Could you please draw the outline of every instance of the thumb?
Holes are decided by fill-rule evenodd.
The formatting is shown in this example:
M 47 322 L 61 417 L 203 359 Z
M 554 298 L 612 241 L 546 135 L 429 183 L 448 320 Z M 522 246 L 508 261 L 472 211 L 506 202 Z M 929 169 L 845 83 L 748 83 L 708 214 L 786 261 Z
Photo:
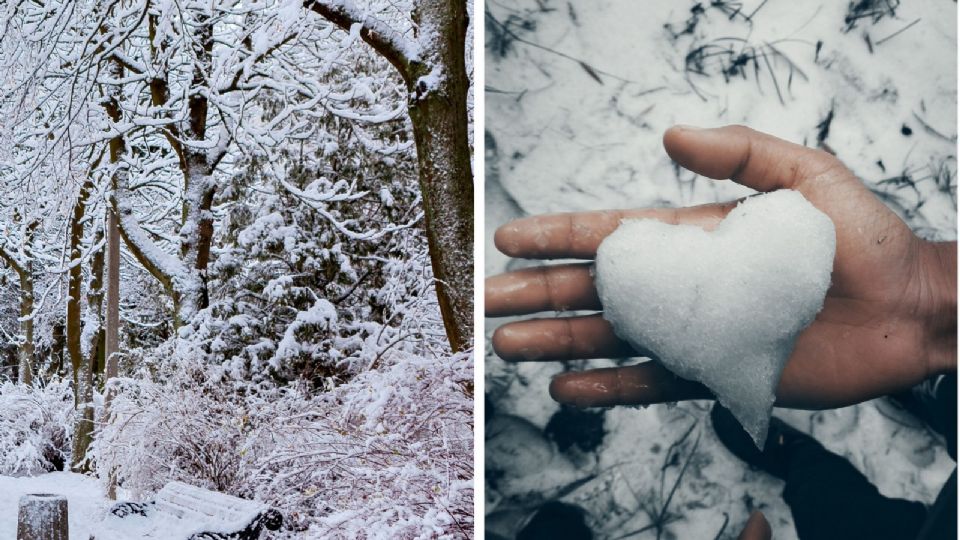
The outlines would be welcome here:
M 746 127 L 733 125 L 718 128 L 704 129 L 687 126 L 675 126 L 666 131 L 663 138 L 664 147 L 671 158 L 681 166 L 701 175 L 716 179 L 729 179 L 761 192 L 783 189 L 799 189 L 802 183 L 815 178 L 830 169 L 839 165 L 839 161 L 828 153 L 798 145 Z
M 763 513 L 759 511 L 754 511 L 748 520 L 742 532 L 738 537 L 738 540 L 772 540 L 772 531 Z

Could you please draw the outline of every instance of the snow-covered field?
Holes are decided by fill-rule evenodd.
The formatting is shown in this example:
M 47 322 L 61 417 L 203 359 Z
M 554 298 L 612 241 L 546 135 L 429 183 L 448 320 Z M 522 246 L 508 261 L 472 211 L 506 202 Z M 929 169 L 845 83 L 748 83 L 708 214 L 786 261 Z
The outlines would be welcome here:
M 494 249 L 492 237 L 495 227 L 515 217 L 545 212 L 651 206 L 680 206 L 730 199 L 750 192 L 735 184 L 704 179 L 675 168 L 662 149 L 660 135 L 673 123 L 712 126 L 739 122 L 793 141 L 831 150 L 924 238 L 956 239 L 956 3 L 936 0 L 904 2 L 797 2 L 750 0 L 739 2 L 570 2 L 513 0 L 487 3 L 486 273 L 490 275 L 533 263 L 509 260 Z M 507 365 L 487 350 L 487 528 L 508 537 L 539 502 L 556 498 L 585 507 L 591 526 L 600 538 L 735 538 L 753 507 L 763 509 L 778 538 L 796 538 L 791 517 L 780 496 L 783 483 L 749 470 L 719 446 L 707 419 L 707 401 L 641 409 L 619 408 L 581 417 L 580 437 L 597 441 L 597 448 L 558 450 L 555 415 L 564 414 L 548 396 L 547 383 L 565 367 L 558 364 Z M 775 415 L 812 434 L 832 450 L 850 459 L 885 495 L 932 502 L 954 465 L 939 442 L 914 420 L 879 400 L 848 408 L 817 412 L 777 410 Z M 615 365 L 616 360 L 570 363 L 569 370 Z M 503 319 L 487 319 L 488 336 Z

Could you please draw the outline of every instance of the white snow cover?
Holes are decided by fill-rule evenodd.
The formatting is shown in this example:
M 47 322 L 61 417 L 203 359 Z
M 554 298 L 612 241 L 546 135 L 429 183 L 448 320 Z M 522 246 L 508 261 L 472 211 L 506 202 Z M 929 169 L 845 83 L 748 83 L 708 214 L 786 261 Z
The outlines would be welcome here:
M 72 419 L 74 415 L 73 395 L 68 382 L 51 383 L 42 388 L 28 390 L 22 386 L 7 382 L 0 386 L 0 475 L 31 475 L 52 469 L 56 461 L 63 462 L 69 455 Z
M 606 318 L 612 323 L 616 333 L 639 350 L 649 351 L 677 376 L 704 383 L 743 425 L 759 446 L 763 446 L 780 376 L 791 353 L 796 338 L 820 310 L 830 281 L 836 242 L 833 222 L 796 191 L 782 190 L 745 199 L 711 232 L 692 225 L 671 225 L 655 220 L 627 220 L 601 243 L 597 254 L 595 279 Z
M 65 495 L 67 499 L 70 535 L 70 540 L 88 540 L 95 531 L 95 524 L 104 513 L 109 503 L 99 482 L 94 478 L 78 474 L 62 472 L 55 472 L 34 476 L 18 477 L 0 476 L 0 538 L 9 539 L 16 539 L 19 502 L 21 496 L 32 493 L 48 493 Z M 102 538 L 98 533 L 97 538 Z

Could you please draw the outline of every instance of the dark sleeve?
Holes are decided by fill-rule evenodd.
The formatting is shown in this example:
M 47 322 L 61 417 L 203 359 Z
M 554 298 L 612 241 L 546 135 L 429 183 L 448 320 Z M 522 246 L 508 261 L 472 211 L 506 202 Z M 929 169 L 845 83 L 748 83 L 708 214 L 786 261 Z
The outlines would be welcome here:
M 934 504 L 929 511 L 927 519 L 916 540 L 935 540 L 948 539 L 953 540 L 957 539 L 957 470 L 955 469 L 939 494 Z M 956 430 L 954 426 L 954 435 Z
M 937 397 L 938 405 L 944 413 L 945 420 L 942 427 L 942 433 L 946 440 L 947 450 L 951 458 L 956 462 L 957 457 L 957 376 L 955 373 L 943 377 L 937 389 Z
M 956 468 L 942 489 L 933 505 L 930 509 L 926 520 L 916 540 L 924 540 L 957 539 L 957 471 Z M 951 374 L 943 377 L 939 382 L 936 389 L 936 403 L 941 420 L 937 427 L 945 439 L 948 453 L 956 462 L 957 436 L 957 374 Z

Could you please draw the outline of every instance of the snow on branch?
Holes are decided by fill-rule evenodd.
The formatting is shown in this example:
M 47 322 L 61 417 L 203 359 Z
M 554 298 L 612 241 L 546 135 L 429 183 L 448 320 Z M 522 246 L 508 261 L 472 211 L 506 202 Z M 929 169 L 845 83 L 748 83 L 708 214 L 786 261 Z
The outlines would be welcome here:
M 6 241 L 0 241 L 0 258 L 10 266 L 19 276 L 23 276 L 26 272 L 25 263 L 7 249 L 5 245 Z
M 189 296 L 200 287 L 196 277 L 183 263 L 180 259 L 167 253 L 158 247 L 149 237 L 136 218 L 133 209 L 119 200 L 115 206 L 121 236 L 139 262 L 168 289 L 174 292 Z
M 343 192 L 342 182 L 334 186 L 334 191 L 322 192 L 317 191 L 316 182 L 305 190 L 301 190 L 286 181 L 280 181 L 281 185 L 288 191 L 326 219 L 340 232 L 349 238 L 356 241 L 374 240 L 397 231 L 411 227 L 417 224 L 423 216 L 422 211 L 403 225 L 389 225 L 377 230 L 363 231 L 355 231 L 348 228 L 347 224 L 336 218 L 326 207 L 326 203 L 358 199 L 366 195 L 366 192 L 356 193 Z
M 366 14 L 350 0 L 306 0 L 304 4 L 306 8 L 315 12 L 348 32 L 354 32 L 355 25 L 359 25 L 359 34 L 361 38 L 389 61 L 399 72 L 409 85 L 412 74 L 409 64 L 420 61 L 420 49 L 417 43 L 406 38 L 387 24 L 372 16 Z
M 282 360 L 301 354 L 305 347 L 309 349 L 316 346 L 300 344 L 297 333 L 303 329 L 311 326 L 328 327 L 338 321 L 336 309 L 332 303 L 322 298 L 317 298 L 314 304 L 308 310 L 299 312 L 293 322 L 287 327 L 282 338 L 278 344 L 273 359 L 269 362 L 273 367 L 279 368 Z

